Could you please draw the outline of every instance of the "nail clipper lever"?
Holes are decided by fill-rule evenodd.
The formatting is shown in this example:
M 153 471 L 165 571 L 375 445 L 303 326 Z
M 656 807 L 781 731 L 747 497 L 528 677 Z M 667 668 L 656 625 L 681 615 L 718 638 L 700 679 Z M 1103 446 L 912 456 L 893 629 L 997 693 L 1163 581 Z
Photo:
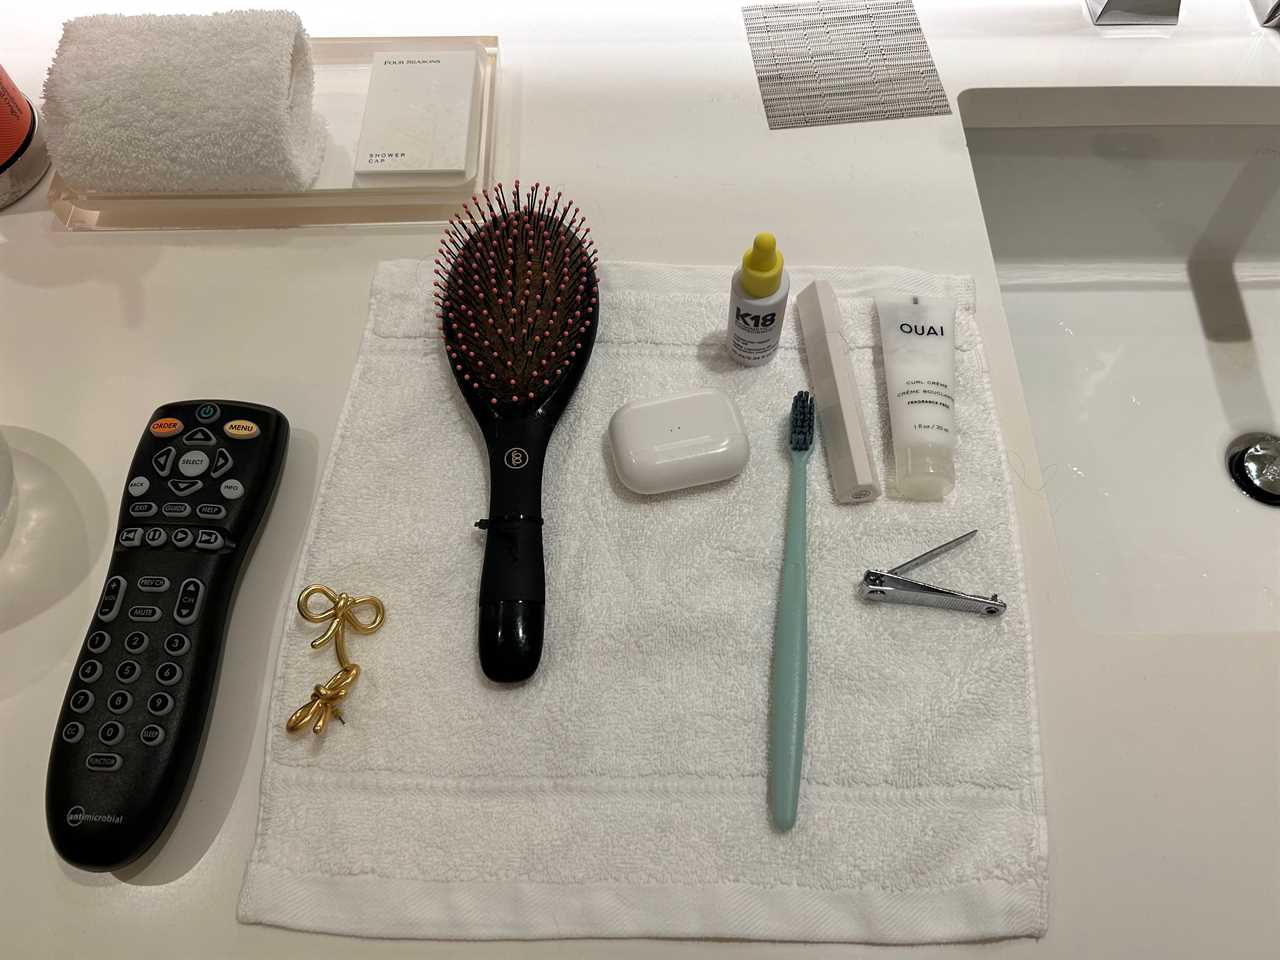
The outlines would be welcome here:
M 863 600 L 879 602 L 909 604 L 976 613 L 986 616 L 1000 616 L 1006 611 L 1008 605 L 994 594 L 989 597 L 966 593 L 925 583 L 901 575 L 972 539 L 978 533 L 976 529 L 886 571 L 868 569 L 858 587 L 858 596 Z

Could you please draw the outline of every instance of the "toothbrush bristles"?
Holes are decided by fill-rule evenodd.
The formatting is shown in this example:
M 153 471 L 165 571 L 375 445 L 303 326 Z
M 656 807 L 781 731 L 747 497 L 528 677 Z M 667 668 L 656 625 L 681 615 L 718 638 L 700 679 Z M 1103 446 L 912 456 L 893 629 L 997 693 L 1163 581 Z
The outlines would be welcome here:
M 809 451 L 813 441 L 815 420 L 815 405 L 812 395 L 807 391 L 800 391 L 793 397 L 790 422 L 790 446 L 793 451 Z

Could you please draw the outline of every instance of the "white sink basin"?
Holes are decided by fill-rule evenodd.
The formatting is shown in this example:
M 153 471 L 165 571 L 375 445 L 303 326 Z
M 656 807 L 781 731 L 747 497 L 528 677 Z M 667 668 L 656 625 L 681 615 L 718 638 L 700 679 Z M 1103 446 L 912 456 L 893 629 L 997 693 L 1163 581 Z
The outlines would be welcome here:
M 1213 633 L 1275 630 L 1280 624 L 1280 510 L 1251 501 L 1230 481 L 1223 463 L 1228 441 L 1249 430 L 1280 431 L 1280 102 L 1272 90 L 1212 88 L 970 90 L 959 97 L 969 147 L 1074 608 L 1085 625 L 1099 632 Z

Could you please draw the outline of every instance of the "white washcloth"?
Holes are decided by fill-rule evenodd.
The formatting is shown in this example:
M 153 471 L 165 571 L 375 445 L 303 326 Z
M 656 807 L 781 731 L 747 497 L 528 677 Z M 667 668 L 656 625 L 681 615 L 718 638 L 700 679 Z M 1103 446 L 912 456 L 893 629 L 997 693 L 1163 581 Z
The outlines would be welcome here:
M 285 734 L 284 721 L 335 668 L 332 653 L 308 648 L 318 630 L 287 609 L 270 713 L 258 835 L 240 900 L 240 920 L 349 935 L 441 938 L 681 937 L 918 942 L 1042 935 L 1047 925 L 1046 833 L 1028 620 L 1006 462 L 976 328 L 972 280 L 899 270 L 792 270 L 793 290 L 820 276 L 835 286 L 876 450 L 887 456 L 882 376 L 867 291 L 882 287 L 958 298 L 956 492 L 943 503 L 835 504 L 821 456 L 814 456 L 809 493 L 809 672 L 807 734 L 798 825 L 785 836 L 771 829 L 766 804 L 766 716 L 789 469 L 786 441 L 791 396 L 807 383 L 794 312 L 787 318 L 779 354 L 764 368 L 740 368 L 726 353 L 727 275 L 724 269 L 603 264 L 600 333 L 584 377 L 553 439 L 546 464 L 547 643 L 539 671 L 528 685 L 504 689 L 484 681 L 476 659 L 476 600 L 484 536 L 470 526 L 488 510 L 485 448 L 445 364 L 430 310 L 431 265 L 400 260 L 380 265 L 373 284 L 370 319 L 293 588 L 313 582 L 385 600 L 386 626 L 350 642 L 363 671 L 337 724 L 323 736 Z M 753 448 L 744 474 L 723 483 L 649 498 L 631 493 L 614 476 L 606 443 L 608 418 L 625 401 L 706 386 L 722 388 L 740 405 Z M 927 581 L 999 594 L 1011 605 L 1003 618 L 859 602 L 854 590 L 865 567 L 897 564 L 976 526 L 979 538 L 919 572 Z
M 325 123 L 312 109 L 313 71 L 306 34 L 296 13 L 279 11 L 233 11 L 209 15 L 98 15 L 68 20 L 45 83 L 43 119 L 50 155 L 59 174 L 77 189 L 113 193 L 301 191 L 317 176 L 325 147 Z

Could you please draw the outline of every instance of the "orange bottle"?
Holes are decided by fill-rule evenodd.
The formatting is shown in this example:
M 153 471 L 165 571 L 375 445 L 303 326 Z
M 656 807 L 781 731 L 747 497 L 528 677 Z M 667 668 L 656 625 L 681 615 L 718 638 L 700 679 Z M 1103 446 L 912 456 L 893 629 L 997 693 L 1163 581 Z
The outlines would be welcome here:
M 39 127 L 39 117 L 34 107 L 13 82 L 5 70 L 0 66 L 0 208 L 7 206 L 21 197 L 39 182 L 49 165 L 43 134 Z

